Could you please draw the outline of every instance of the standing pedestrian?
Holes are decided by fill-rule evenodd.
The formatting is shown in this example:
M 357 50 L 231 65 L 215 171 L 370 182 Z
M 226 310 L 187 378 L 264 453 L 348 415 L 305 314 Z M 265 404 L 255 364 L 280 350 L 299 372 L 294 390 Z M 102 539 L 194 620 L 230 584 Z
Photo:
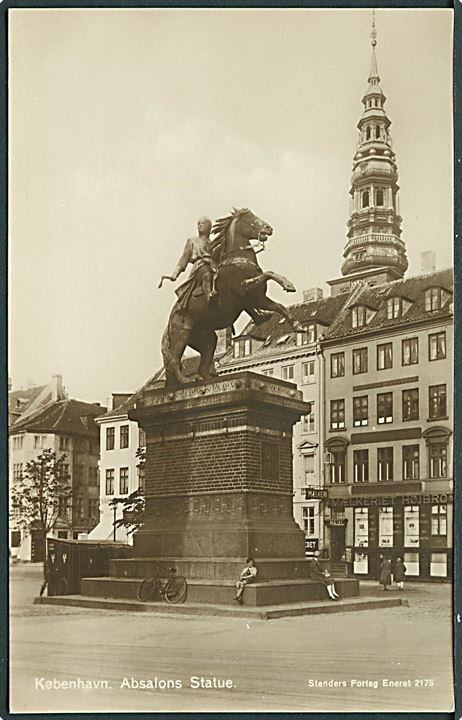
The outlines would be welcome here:
M 384 557 L 382 553 L 379 554 L 378 565 L 378 570 L 377 579 L 380 586 L 381 583 L 381 579 L 380 581 L 382 566 L 384 558 Z
M 403 590 L 404 586 L 404 581 L 407 568 L 399 556 L 396 561 L 394 574 L 394 578 L 400 590 Z
M 388 586 L 391 585 L 391 560 L 384 558 L 381 565 L 380 570 L 380 584 L 383 585 L 384 591 L 388 590 Z

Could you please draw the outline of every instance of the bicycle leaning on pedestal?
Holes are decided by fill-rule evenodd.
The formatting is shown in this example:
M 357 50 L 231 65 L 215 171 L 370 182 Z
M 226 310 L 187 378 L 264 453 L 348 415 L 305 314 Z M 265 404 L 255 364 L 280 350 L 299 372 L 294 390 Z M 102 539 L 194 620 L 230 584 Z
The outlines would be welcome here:
M 176 574 L 176 569 L 172 567 L 168 567 L 168 579 L 162 580 L 163 572 L 163 567 L 161 563 L 156 562 L 153 568 L 153 572 L 152 576 L 145 578 L 140 584 L 137 590 L 137 597 L 139 601 L 146 602 L 154 597 L 158 595 L 164 598 L 168 603 L 173 604 L 181 603 L 185 601 L 187 592 L 187 583 L 185 578 Z

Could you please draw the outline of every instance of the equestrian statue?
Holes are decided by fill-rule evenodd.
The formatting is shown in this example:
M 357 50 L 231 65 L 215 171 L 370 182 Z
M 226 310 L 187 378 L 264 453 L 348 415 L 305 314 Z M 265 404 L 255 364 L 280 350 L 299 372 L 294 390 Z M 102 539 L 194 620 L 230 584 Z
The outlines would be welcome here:
M 285 307 L 266 296 L 267 280 L 273 280 L 288 292 L 295 292 L 295 287 L 288 279 L 271 271 L 263 271 L 257 262 L 257 253 L 273 233 L 272 227 L 252 213 L 248 208 L 233 209 L 231 214 L 216 221 L 213 227 L 210 218 L 201 217 L 198 222 L 198 235 L 187 240 L 182 254 L 172 275 L 162 275 L 159 286 L 166 280 L 175 281 L 190 263 L 193 267 L 188 279 L 176 289 L 177 300 L 170 314 L 167 326 L 162 338 L 162 352 L 166 377 L 166 387 L 173 388 L 193 380 L 184 374 L 181 361 L 187 345 L 197 351 L 201 357 L 198 372 L 200 378 L 207 379 L 217 375 L 214 362 L 214 357 L 217 340 L 216 330 L 232 327 L 242 312 L 246 311 L 256 324 L 262 324 L 274 311 L 285 317 L 295 332 L 302 332 L 305 328 L 293 318 Z

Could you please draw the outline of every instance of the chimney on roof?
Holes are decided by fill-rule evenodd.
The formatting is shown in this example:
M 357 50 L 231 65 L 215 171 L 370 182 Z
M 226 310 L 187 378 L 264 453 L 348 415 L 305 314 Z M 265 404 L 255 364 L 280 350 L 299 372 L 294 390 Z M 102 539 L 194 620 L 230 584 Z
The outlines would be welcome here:
M 223 356 L 227 352 L 231 346 L 232 342 L 232 333 L 231 328 L 224 328 L 226 329 L 217 330 L 216 332 L 218 340 L 215 352 L 215 356 L 218 358 Z
M 436 271 L 436 255 L 434 251 L 428 250 L 421 253 L 421 273 L 428 273 Z
M 111 395 L 107 400 L 107 408 L 108 412 L 112 411 L 114 409 L 113 402 L 113 398 Z
M 52 385 L 51 398 L 53 402 L 60 401 L 63 397 L 63 392 L 62 375 L 52 375 Z
M 323 298 L 323 290 L 320 288 L 317 287 L 309 289 L 303 291 L 303 299 L 305 302 L 314 300 L 318 300 Z

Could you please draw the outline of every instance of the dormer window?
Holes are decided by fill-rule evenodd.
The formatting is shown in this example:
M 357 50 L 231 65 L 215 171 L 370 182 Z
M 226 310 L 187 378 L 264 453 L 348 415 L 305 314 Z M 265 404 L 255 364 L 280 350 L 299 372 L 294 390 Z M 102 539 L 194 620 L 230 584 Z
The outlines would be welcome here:
M 296 345 L 301 346 L 315 342 L 317 337 L 316 326 L 315 324 L 311 324 L 305 327 L 305 331 L 296 333 Z
M 240 338 L 233 341 L 233 356 L 235 359 L 249 356 L 251 353 L 251 338 Z
M 387 300 L 387 319 L 393 319 L 401 317 L 407 312 L 412 303 L 404 298 L 398 297 L 392 297 Z
M 445 304 L 451 295 L 445 290 L 441 288 L 428 288 L 425 293 L 425 311 L 430 312 L 440 310 Z
M 374 311 L 367 307 L 363 306 L 357 306 L 352 309 L 352 328 L 362 327 L 368 324 L 374 315 Z

